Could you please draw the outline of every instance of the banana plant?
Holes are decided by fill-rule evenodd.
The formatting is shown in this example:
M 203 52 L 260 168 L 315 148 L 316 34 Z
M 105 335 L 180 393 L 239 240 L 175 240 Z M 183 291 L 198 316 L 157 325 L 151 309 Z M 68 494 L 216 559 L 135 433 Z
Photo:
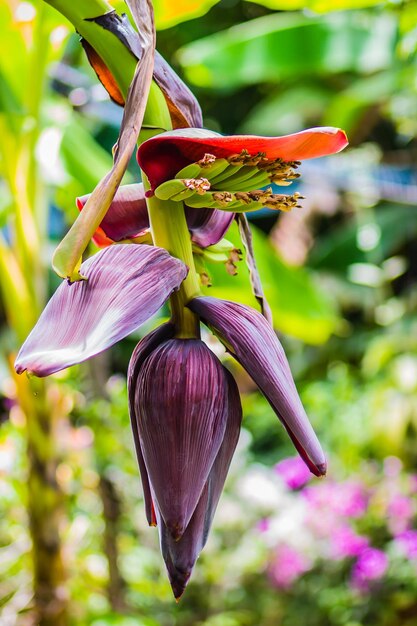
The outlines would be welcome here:
M 78 201 L 81 212 L 53 255 L 53 268 L 63 280 L 21 347 L 14 366 L 18 375 L 27 372 L 42 378 L 98 354 L 139 327 L 167 301 L 170 307 L 171 320 L 143 339 L 132 354 L 128 374 L 130 414 L 149 524 L 158 527 L 162 553 L 176 600 L 182 596 L 198 556 L 204 546 L 238 438 L 242 414 L 239 395 L 234 379 L 201 339 L 200 323 L 206 324 L 257 383 L 274 410 L 310 471 L 319 477 L 327 473 L 324 453 L 302 407 L 284 351 L 271 326 L 272 320 L 250 252 L 251 240 L 244 213 L 264 207 L 287 212 L 301 201 L 299 194 L 274 194 L 271 184 L 287 187 L 297 178 L 300 161 L 338 152 L 348 144 L 344 131 L 333 127 L 315 128 L 282 137 L 224 136 L 202 128 L 200 108 L 191 93 L 156 52 L 152 5 L 149 0 L 128 1 L 136 29 L 102 0 L 86 3 L 49 0 L 76 27 L 93 68 L 113 99 L 124 107 L 120 135 L 113 154 L 113 166 L 88 196 Z M 195 252 L 223 255 L 222 239 L 235 214 L 251 262 L 252 280 L 262 313 L 246 305 L 204 296 L 194 260 Z M 143 184 L 128 191 L 119 185 L 137 143 L 137 159 Z M 83 262 L 82 258 L 92 237 L 104 249 Z

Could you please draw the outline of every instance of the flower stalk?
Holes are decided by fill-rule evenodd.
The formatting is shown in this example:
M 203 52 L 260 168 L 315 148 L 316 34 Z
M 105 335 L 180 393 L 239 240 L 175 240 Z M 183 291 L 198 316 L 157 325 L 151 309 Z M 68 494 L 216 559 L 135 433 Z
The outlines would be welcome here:
M 166 250 L 173 256 L 184 262 L 188 269 L 188 274 L 178 290 L 172 294 L 169 300 L 172 318 L 175 328 L 175 337 L 180 338 L 200 338 L 199 319 L 186 305 L 195 297 L 200 294 L 199 278 L 195 268 L 191 240 L 186 220 L 183 202 L 166 201 L 158 199 L 155 195 L 145 194 L 149 218 L 150 229 L 154 245 Z M 159 99 L 148 99 L 147 109 L 149 122 L 155 129 L 161 121 L 164 127 L 172 128 L 170 117 L 166 112 L 165 102 L 161 108 Z M 142 170 L 142 176 L 145 192 L 149 192 L 150 185 L 145 173 Z M 159 131 L 154 131 L 155 135 Z
M 178 202 L 160 200 L 152 195 L 147 201 L 151 231 L 154 245 L 165 249 L 173 256 L 183 261 L 188 268 L 188 275 L 181 285 L 178 291 L 173 294 L 170 299 L 170 305 L 172 316 L 172 320 L 175 326 L 177 338 L 194 338 L 200 336 L 198 317 L 185 306 L 200 293 L 199 279 L 195 267 L 190 236 L 186 222 L 183 204 Z

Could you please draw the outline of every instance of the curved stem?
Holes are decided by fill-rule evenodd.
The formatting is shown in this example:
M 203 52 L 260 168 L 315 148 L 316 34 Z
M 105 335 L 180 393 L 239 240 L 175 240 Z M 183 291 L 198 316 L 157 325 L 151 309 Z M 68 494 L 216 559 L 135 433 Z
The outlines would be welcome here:
M 199 279 L 195 268 L 192 250 L 192 246 L 184 211 L 184 207 L 181 202 L 167 201 L 162 201 L 152 195 L 147 201 L 150 224 L 154 245 L 164 248 L 173 256 L 183 261 L 187 266 L 189 271 L 178 292 L 171 296 L 170 301 L 173 322 L 176 326 L 176 337 L 181 338 L 199 337 L 199 318 L 186 307 L 187 303 L 200 294 Z M 149 190 L 149 183 L 143 174 L 144 187 Z
M 56 0 L 44 0 L 55 8 L 71 22 L 76 30 L 94 49 L 109 69 L 115 80 L 122 94 L 126 98 L 136 67 L 137 59 L 115 34 L 99 25 L 94 19 L 115 10 L 106 0 Z M 171 126 L 170 118 L 167 104 L 161 90 L 153 80 L 148 93 L 148 101 L 143 120 L 143 126 L 152 126 L 165 130 L 169 130 Z M 164 121 L 168 121 L 168 125 L 164 125 Z

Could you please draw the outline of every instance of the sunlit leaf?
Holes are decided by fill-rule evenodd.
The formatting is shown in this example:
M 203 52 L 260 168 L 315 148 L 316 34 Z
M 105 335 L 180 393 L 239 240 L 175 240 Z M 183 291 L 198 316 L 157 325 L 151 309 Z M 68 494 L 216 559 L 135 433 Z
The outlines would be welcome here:
M 278 92 L 274 92 L 268 97 L 260 102 L 249 114 L 239 130 L 243 133 L 263 135 L 280 135 L 288 133 L 297 132 L 300 128 L 313 126 L 322 118 L 323 112 L 327 107 L 332 94 L 330 90 L 319 85 L 307 84 L 301 85 L 297 85 Z M 346 128 L 341 123 L 339 127 Z
M 27 50 L 21 28 L 19 28 L 19 23 L 12 17 L 11 7 L 6 3 L 0 3 L 0 29 L 3 53 L 0 57 L 0 69 L 1 73 L 8 84 L 9 88 L 18 99 L 23 97 L 27 76 Z
M 205 14 L 211 7 L 219 2 L 219 0 L 179 0 L 175 1 L 169 0 L 154 0 L 154 6 L 156 25 L 158 29 L 162 29 L 170 27 L 187 20 L 198 17 Z
M 362 12 L 333 13 L 319 18 L 310 18 L 301 14 L 276 14 L 253 20 L 187 45 L 179 51 L 179 58 L 190 81 L 204 87 L 228 89 L 264 82 L 276 83 L 284 79 L 338 74 L 342 72 L 355 72 L 369 74 L 392 66 L 397 39 L 397 23 L 395 17 L 387 13 L 378 15 Z
M 250 0 L 250 1 L 266 7 L 270 9 L 281 10 L 286 10 L 309 9 L 318 13 L 347 9 L 360 9 L 375 6 L 381 4 L 381 0 Z
M 381 107 L 395 91 L 398 86 L 399 80 L 399 74 L 394 71 L 387 71 L 370 77 L 362 78 L 354 82 L 346 89 L 338 93 L 330 100 L 325 112 L 324 116 L 321 121 L 325 124 L 330 124 L 332 120 L 337 119 L 341 127 L 346 131 L 349 137 L 355 131 L 362 118 L 363 114 L 372 106 Z
M 366 220 L 362 220 L 360 225 L 354 222 L 340 226 L 328 233 L 316 242 L 310 258 L 310 264 L 318 268 L 344 274 L 348 266 L 355 263 L 371 263 L 379 264 L 399 247 L 417 234 L 417 213 L 414 206 L 408 206 L 391 204 L 377 208 L 369 225 L 378 234 L 375 238 L 375 245 L 370 249 L 364 250 L 364 246 L 360 247 L 359 229 L 367 226 Z

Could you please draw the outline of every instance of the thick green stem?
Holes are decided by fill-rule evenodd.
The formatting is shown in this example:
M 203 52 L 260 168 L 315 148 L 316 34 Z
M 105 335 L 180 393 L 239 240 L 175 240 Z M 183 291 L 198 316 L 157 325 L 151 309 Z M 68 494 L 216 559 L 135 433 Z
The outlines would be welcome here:
M 200 294 L 200 288 L 198 276 L 194 264 L 190 235 L 186 221 L 183 204 L 179 202 L 169 201 L 162 201 L 153 196 L 147 200 L 150 223 L 154 244 L 165 249 L 173 256 L 183 261 L 189 269 L 188 275 L 177 292 L 171 296 L 170 301 L 173 322 L 176 326 L 176 336 L 180 338 L 199 337 L 199 320 L 186 306 L 189 301 Z M 149 187 L 144 175 L 144 187 Z
M 105 0 L 91 0 L 87 2 L 79 0 L 44 0 L 56 9 L 71 22 L 78 33 L 93 47 L 96 52 L 104 61 L 114 77 L 123 95 L 126 96 L 129 87 L 136 67 L 136 59 L 120 40 L 112 33 L 96 23 L 91 19 L 104 15 L 113 11 L 113 7 Z

